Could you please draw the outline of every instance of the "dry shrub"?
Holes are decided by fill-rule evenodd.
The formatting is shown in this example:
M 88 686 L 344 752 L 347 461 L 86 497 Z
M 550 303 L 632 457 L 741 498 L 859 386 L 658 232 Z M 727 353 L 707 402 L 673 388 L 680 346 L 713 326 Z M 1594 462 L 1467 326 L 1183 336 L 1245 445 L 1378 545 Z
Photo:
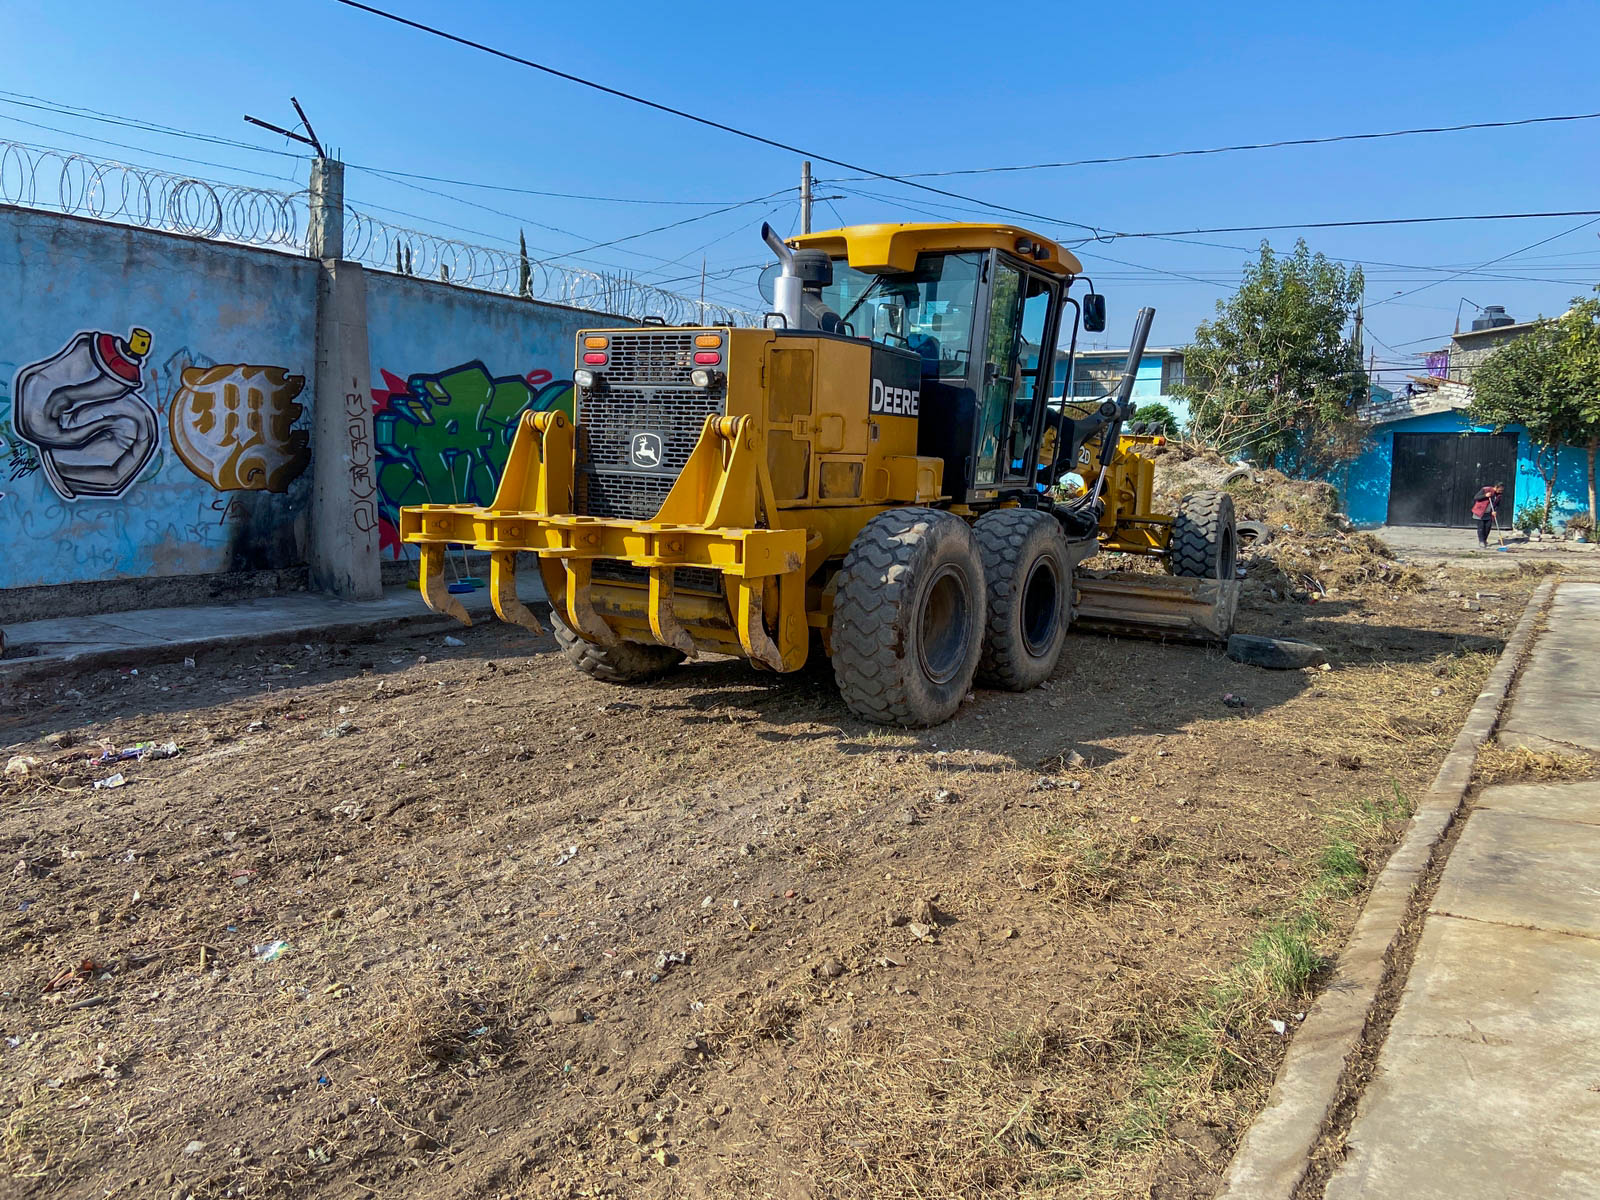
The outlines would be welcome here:
M 1507 748 L 1491 742 L 1480 749 L 1474 768 L 1474 778 L 1481 787 L 1520 781 L 1553 781 L 1591 778 L 1600 772 L 1600 758 L 1588 753 L 1565 754 L 1533 750 L 1526 747 Z

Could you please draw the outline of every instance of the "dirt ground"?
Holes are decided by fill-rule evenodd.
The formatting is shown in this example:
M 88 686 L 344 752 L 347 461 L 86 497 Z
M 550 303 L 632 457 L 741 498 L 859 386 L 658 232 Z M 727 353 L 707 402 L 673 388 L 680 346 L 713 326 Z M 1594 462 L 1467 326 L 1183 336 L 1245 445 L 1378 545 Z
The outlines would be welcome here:
M 1342 853 L 1347 877 L 1379 866 L 1413 797 L 1425 789 L 1537 578 L 1478 580 L 1443 572 L 1326 597 L 1263 587 L 1250 592 L 1241 628 L 1320 641 L 1332 669 L 1271 673 L 1232 663 L 1213 649 L 1077 636 L 1047 687 L 1022 696 L 980 690 L 950 724 L 923 732 L 885 731 L 849 717 L 825 667 L 777 679 L 724 659 L 689 663 L 664 683 L 623 690 L 577 676 L 545 640 L 505 626 L 343 645 L 279 646 L 12 687 L 0 712 L 0 744 L 39 761 L 0 784 L 0 842 L 8 858 L 0 901 L 0 1153 L 8 1196 L 661 1197 L 1207 1196 L 1267 1085 L 1324 962 L 1353 922 L 1364 889 L 1319 887 Z M 1291 988 L 1239 989 L 1240 969 L 1308 902 L 1316 907 L 1316 954 Z M 96 765 L 101 749 L 171 741 L 177 755 Z

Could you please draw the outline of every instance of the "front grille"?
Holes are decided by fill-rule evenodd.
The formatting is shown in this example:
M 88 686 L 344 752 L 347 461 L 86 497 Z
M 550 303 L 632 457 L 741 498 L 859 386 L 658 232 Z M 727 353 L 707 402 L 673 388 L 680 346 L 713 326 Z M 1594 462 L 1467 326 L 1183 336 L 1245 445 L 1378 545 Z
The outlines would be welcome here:
M 674 481 L 664 476 L 593 470 L 584 470 L 579 474 L 577 505 L 579 514 L 617 519 L 647 521 L 658 513 Z
M 703 389 L 690 385 L 694 331 L 627 331 L 610 333 L 604 387 L 577 391 L 576 417 L 583 431 L 584 451 L 577 482 L 577 509 L 580 514 L 621 519 L 646 520 L 655 516 L 698 440 L 706 417 L 724 411 L 725 386 Z M 645 435 L 653 461 L 641 461 L 634 447 L 639 436 Z
M 679 381 L 686 383 L 693 364 L 693 332 L 625 332 L 610 335 L 606 376 L 619 382 L 651 382 Z
M 723 595 L 720 572 L 705 568 L 678 567 L 674 571 L 674 586 L 681 591 L 690 591 L 715 595 Z M 593 578 L 623 582 L 644 586 L 649 583 L 646 569 L 611 560 L 597 560 L 592 567 Z

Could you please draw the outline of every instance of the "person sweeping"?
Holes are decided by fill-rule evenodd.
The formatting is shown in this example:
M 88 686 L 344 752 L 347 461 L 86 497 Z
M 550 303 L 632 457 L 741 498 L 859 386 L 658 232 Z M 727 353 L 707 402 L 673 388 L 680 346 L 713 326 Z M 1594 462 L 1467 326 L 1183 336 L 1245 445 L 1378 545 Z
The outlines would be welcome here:
M 1471 512 L 1477 523 L 1477 531 L 1480 547 L 1488 549 L 1488 535 L 1491 528 L 1498 529 L 1498 505 L 1504 494 L 1505 489 L 1503 483 L 1481 486 L 1474 497 Z

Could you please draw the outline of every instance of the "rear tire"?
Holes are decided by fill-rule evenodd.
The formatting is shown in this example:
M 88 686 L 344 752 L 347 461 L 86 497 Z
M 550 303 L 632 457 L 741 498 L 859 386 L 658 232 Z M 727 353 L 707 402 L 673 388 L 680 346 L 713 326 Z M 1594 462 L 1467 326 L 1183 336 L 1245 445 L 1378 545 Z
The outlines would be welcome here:
M 869 522 L 856 537 L 838 574 L 831 634 L 835 680 L 848 707 L 859 717 L 878 723 L 917 727 L 937 724 L 951 718 L 971 688 L 982 647 L 985 595 L 982 561 L 971 528 L 959 518 L 937 510 L 909 507 L 886 511 Z
M 1238 544 L 1233 497 L 1225 491 L 1200 492 L 1184 498 L 1174 519 L 1167 562 L 1168 570 L 1177 576 L 1231 580 L 1236 577 Z
M 1064 535 L 1058 522 L 1048 514 L 1028 509 L 999 509 L 984 515 L 973 526 L 986 580 L 987 614 L 983 649 L 976 677 L 987 685 L 1020 692 L 1035 688 L 1051 676 L 1060 657 L 1071 617 L 1072 568 Z
M 578 671 L 594 679 L 615 684 L 639 683 L 660 677 L 682 662 L 685 656 L 678 650 L 659 645 L 622 641 L 610 646 L 602 646 L 587 642 L 568 628 L 559 617 L 552 614 L 553 634 L 562 652 Z

